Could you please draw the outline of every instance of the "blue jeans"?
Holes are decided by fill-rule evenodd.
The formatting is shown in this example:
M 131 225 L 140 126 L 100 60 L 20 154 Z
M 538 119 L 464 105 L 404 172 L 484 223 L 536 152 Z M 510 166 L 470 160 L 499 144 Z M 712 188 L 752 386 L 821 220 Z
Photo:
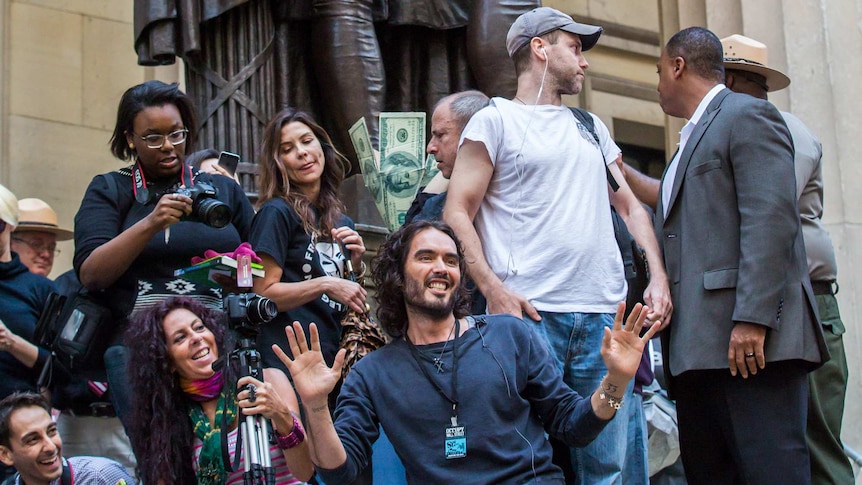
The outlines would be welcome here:
M 539 312 L 542 319 L 537 325 L 537 332 L 544 337 L 567 385 L 581 395 L 587 398 L 597 389 L 602 378 L 607 371 L 600 353 L 604 327 L 612 328 L 613 314 L 567 313 Z M 645 443 L 640 442 L 641 449 L 628 449 L 629 415 L 624 411 L 610 421 L 593 442 L 582 448 L 571 448 L 572 465 L 581 485 L 622 484 L 622 477 L 627 455 L 643 456 Z M 628 386 L 622 398 L 627 405 L 632 405 L 633 380 Z
M 627 453 L 623 470 L 622 481 L 625 485 L 649 485 L 649 479 L 648 460 L 647 451 L 648 435 L 642 394 L 632 393 L 631 398 L 623 407 L 628 410 L 625 414 L 628 420 Z
M 373 480 L 374 484 L 391 485 L 406 485 L 406 476 L 405 469 L 396 453 L 392 445 L 381 426 L 379 439 L 372 446 Z
M 118 418 L 120 419 L 127 434 L 129 433 L 129 419 L 131 419 L 132 405 L 128 369 L 129 351 L 124 345 L 112 345 L 105 351 L 104 358 L 108 383 L 108 387 L 112 403 Z
M 365 473 L 352 483 L 355 485 L 361 483 L 365 484 L 384 485 L 406 485 L 406 472 L 390 441 L 381 426 L 379 429 L 380 433 L 378 440 L 372 446 L 372 453 L 371 468 L 373 477 L 370 481 Z M 315 476 L 317 482 L 322 485 L 326 485 L 319 476 Z

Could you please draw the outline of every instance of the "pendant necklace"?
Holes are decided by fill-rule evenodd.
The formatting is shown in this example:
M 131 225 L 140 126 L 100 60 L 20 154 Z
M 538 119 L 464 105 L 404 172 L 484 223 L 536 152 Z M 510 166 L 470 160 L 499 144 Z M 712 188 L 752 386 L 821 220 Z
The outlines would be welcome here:
M 453 334 L 455 327 L 455 323 L 454 323 L 441 350 L 438 356 L 428 355 L 428 353 L 417 348 L 417 349 L 426 359 L 430 359 L 433 364 L 437 370 L 437 373 L 441 373 L 445 371 L 445 364 L 442 359 L 444 353 Z

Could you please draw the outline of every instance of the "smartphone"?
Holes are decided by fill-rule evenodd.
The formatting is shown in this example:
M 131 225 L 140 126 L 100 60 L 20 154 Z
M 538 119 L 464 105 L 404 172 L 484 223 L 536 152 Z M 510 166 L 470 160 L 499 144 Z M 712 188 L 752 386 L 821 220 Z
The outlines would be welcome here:
M 237 154 L 225 151 L 222 151 L 219 156 L 218 161 L 218 165 L 222 167 L 232 175 L 235 175 L 240 158 Z

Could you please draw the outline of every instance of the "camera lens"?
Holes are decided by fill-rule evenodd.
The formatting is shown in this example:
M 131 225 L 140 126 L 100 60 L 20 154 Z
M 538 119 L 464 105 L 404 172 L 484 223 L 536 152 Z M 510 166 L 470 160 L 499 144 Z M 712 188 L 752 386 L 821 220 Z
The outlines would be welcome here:
M 228 205 L 214 198 L 208 198 L 198 197 L 194 209 L 194 216 L 208 225 L 217 228 L 221 228 L 226 226 L 231 222 L 232 212 Z
M 264 297 L 257 296 L 248 300 L 247 317 L 250 322 L 256 324 L 261 324 L 271 321 L 277 314 L 277 306 L 274 301 Z

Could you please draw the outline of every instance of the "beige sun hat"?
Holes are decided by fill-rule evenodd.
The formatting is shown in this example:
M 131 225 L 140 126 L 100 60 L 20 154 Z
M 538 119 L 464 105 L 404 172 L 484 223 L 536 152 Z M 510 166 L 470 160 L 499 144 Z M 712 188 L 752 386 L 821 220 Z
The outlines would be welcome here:
M 18 201 L 15 195 L 11 191 L 1 184 L 0 185 L 0 219 L 10 225 L 15 226 L 18 224 Z
M 31 231 L 36 231 L 52 233 L 56 235 L 58 241 L 69 240 L 73 238 L 73 232 L 59 227 L 57 214 L 47 203 L 40 199 L 34 198 L 26 198 L 18 201 L 19 221 L 14 232 Z
M 768 67 L 768 49 L 766 45 L 753 39 L 737 34 L 722 38 L 721 42 L 723 47 L 724 65 L 726 69 L 738 70 L 752 72 L 764 76 L 766 80 L 767 91 L 771 92 L 783 89 L 789 85 L 791 81 L 786 75 L 775 69 Z

